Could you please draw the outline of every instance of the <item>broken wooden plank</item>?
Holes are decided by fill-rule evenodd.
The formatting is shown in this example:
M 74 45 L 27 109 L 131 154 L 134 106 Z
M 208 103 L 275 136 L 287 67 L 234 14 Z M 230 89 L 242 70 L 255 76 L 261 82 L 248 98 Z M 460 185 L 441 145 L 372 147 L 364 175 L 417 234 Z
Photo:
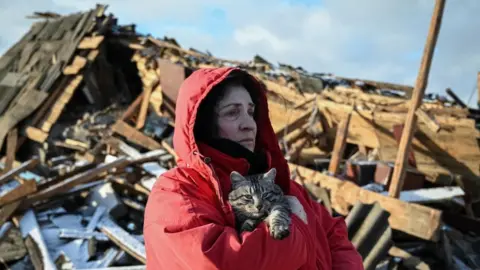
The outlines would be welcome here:
M 143 98 L 140 109 L 138 117 L 136 123 L 136 129 L 140 129 L 144 127 L 149 105 L 149 102 L 152 91 L 152 87 L 150 86 L 146 86 L 148 87 L 144 87 L 143 94 Z
M 437 133 L 440 129 L 440 127 L 436 121 L 431 117 L 425 111 L 420 108 L 418 108 L 415 113 L 418 118 L 421 122 L 425 123 L 426 125 L 433 133 Z
M 33 169 L 39 163 L 39 159 L 38 158 L 34 158 L 32 159 L 27 161 L 21 164 L 20 166 L 13 169 L 0 176 L 0 184 L 6 183 L 12 179 L 16 176 L 25 171 Z
M 419 72 L 415 86 L 409 110 L 405 122 L 405 127 L 403 131 L 392 178 L 389 190 L 389 195 L 392 197 L 398 198 L 403 186 L 405 175 L 405 170 L 407 166 L 407 162 L 410 146 L 411 148 L 414 131 L 416 127 L 416 117 L 415 112 L 420 107 L 428 81 L 429 72 L 440 27 L 445 4 L 445 0 L 437 0 L 434 9 L 431 20 L 429 32 L 427 38 Z
M 58 194 L 68 191 L 78 185 L 87 183 L 97 178 L 101 174 L 105 173 L 110 170 L 114 168 L 123 166 L 128 163 L 128 160 L 122 157 L 110 163 L 102 164 L 95 168 L 76 175 L 63 181 L 53 185 L 45 189 L 40 191 L 35 194 L 28 197 L 26 203 L 27 205 L 32 203 L 46 199 Z
M 341 122 L 338 126 L 332 156 L 329 166 L 328 172 L 332 175 L 336 175 L 339 169 L 340 163 L 343 158 L 344 153 L 346 146 L 346 140 L 348 135 L 348 131 L 351 117 L 352 113 L 349 113 L 346 119 Z
M 83 75 L 77 75 L 69 80 L 68 84 L 64 88 L 60 90 L 60 96 L 56 100 L 54 104 L 50 108 L 46 116 L 45 117 L 43 123 L 38 124 L 43 131 L 48 133 L 53 125 L 55 124 L 64 108 L 68 102 L 69 102 L 78 86 L 79 86 L 83 79 Z
M 107 216 L 105 216 L 97 227 L 104 233 L 117 245 L 123 250 L 140 261 L 145 264 L 146 262 L 146 254 L 144 245 L 139 241 L 123 229 Z
M 18 135 L 18 130 L 19 129 L 15 128 L 8 133 L 7 138 L 7 144 L 6 157 L 5 166 L 3 170 L 2 169 L 2 174 L 9 171 L 13 168 L 13 163 L 15 160 Z
M 76 55 L 74 59 L 70 65 L 66 66 L 63 70 L 63 74 L 66 75 L 74 75 L 78 74 L 79 71 L 84 68 L 88 61 L 86 58 Z
M 338 179 L 304 167 L 289 163 L 290 171 L 298 171 L 297 176 L 303 178 L 305 183 L 311 182 L 327 189 L 331 192 L 332 207 L 339 213 L 343 215 L 347 215 L 349 211 L 349 207 L 359 201 L 365 204 L 371 204 L 378 201 L 382 207 L 390 213 L 389 222 L 392 229 L 398 230 L 425 240 L 438 241 L 439 237 L 439 231 L 441 224 L 441 219 L 442 211 L 421 205 L 417 204 L 404 202 L 400 200 L 364 189 L 348 181 L 343 181 Z
M 28 138 L 34 141 L 41 143 L 45 142 L 49 135 L 49 134 L 43 131 L 42 130 L 32 126 L 28 126 L 25 130 L 25 134 L 27 137 Z
M 277 129 L 275 132 L 277 138 L 280 138 L 292 131 L 301 127 L 307 120 L 311 114 L 311 110 L 307 110 L 296 118 L 292 120 L 287 123 L 281 128 Z
M 34 264 L 36 270 L 45 269 L 57 269 L 49 253 L 35 216 L 33 210 L 29 209 L 17 222 L 18 226 L 19 226 L 29 254 L 33 264 Z
M 150 150 L 154 150 L 162 148 L 162 145 L 152 138 L 149 137 L 129 125 L 123 121 L 119 120 L 112 127 L 112 131 L 117 133 L 123 136 L 128 140 L 145 148 Z
M 25 181 L 21 180 L 14 180 L 1 186 L 0 187 L 0 207 L 4 205 L 17 200 L 21 198 L 31 194 L 37 191 L 37 183 L 33 180 L 29 180 Z
M 133 103 L 131 103 L 127 109 L 122 115 L 120 118 L 120 120 L 124 121 L 128 121 L 135 113 L 140 105 L 143 99 L 143 94 L 145 93 L 141 92 L 143 93 L 139 94 Z
M 98 36 L 88 37 L 84 37 L 80 42 L 77 48 L 80 49 L 97 49 L 100 44 L 104 39 L 104 36 L 100 35 Z

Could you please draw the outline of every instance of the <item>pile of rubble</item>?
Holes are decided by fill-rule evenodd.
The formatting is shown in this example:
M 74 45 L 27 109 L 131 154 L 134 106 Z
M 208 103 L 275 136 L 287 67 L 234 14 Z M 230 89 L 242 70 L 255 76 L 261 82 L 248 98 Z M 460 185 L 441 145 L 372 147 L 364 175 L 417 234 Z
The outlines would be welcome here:
M 176 102 L 179 86 L 195 69 L 206 67 L 239 66 L 255 76 L 268 88 L 269 108 L 273 126 L 294 178 L 334 215 L 346 215 L 350 237 L 362 255 L 367 269 L 400 265 L 409 269 L 480 267 L 480 183 L 479 110 L 468 108 L 449 88 L 447 92 L 451 99 L 437 95 L 426 95 L 416 114 L 419 119 L 402 191 L 398 198 L 387 195 L 413 88 L 408 86 L 312 73 L 285 64 L 273 65 L 257 55 L 251 62 L 228 61 L 194 49 L 184 49 L 170 38 L 158 39 L 137 33 L 134 25 L 118 26 L 115 16 L 105 14 L 106 6 L 98 5 L 95 9 L 65 16 L 52 13 L 34 13 L 39 19 L 23 37 L 0 58 L 0 145 L 3 157 L 0 161 L 0 256 L 2 265 L 11 269 L 88 269 L 127 266 L 143 269 L 146 259 L 142 235 L 144 209 L 153 184 L 159 175 L 176 165 L 177 157 L 172 146 Z

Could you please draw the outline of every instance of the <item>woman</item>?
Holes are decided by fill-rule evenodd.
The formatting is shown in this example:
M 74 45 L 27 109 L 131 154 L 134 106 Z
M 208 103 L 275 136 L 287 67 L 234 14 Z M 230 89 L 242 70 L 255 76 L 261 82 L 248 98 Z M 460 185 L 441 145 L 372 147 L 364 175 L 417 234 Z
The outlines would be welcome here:
M 145 214 L 144 233 L 147 258 L 147 269 L 276 269 L 363 269 L 361 258 L 348 239 L 344 220 L 332 218 L 322 206 L 311 200 L 302 187 L 290 179 L 288 165 L 281 152 L 269 118 L 267 99 L 262 86 L 249 74 L 233 67 L 213 69 L 200 69 L 186 79 L 180 89 L 177 101 L 174 137 L 174 148 L 179 157 L 178 166 L 163 174 L 157 181 L 148 200 Z M 231 188 L 229 176 L 233 169 L 243 175 L 265 172 L 271 168 L 277 168 L 276 182 L 286 194 L 296 197 L 301 211 L 294 211 L 289 236 L 281 240 L 275 240 L 269 234 L 268 227 L 262 222 L 253 232 L 243 232 L 240 236 L 235 229 L 235 217 L 226 199 Z

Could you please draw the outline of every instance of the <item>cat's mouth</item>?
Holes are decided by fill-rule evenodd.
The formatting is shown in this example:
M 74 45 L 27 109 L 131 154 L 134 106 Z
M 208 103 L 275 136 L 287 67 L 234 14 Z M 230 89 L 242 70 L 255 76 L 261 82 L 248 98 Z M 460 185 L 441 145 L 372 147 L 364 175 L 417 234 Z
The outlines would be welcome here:
M 251 217 L 256 218 L 261 218 L 265 216 L 266 216 L 267 212 L 263 210 L 262 211 L 256 212 L 252 212 L 250 213 Z

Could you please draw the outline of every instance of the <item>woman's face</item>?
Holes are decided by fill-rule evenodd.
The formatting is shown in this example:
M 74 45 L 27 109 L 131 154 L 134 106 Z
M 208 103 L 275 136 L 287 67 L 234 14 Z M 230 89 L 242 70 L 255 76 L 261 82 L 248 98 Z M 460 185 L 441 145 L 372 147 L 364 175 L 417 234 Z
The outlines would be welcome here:
M 253 115 L 255 109 L 254 104 L 247 90 L 242 85 L 231 85 L 225 88 L 225 96 L 217 103 L 215 110 L 216 112 L 216 118 L 218 129 L 218 137 L 228 139 L 234 141 L 240 144 L 251 151 L 254 151 L 257 128 Z

